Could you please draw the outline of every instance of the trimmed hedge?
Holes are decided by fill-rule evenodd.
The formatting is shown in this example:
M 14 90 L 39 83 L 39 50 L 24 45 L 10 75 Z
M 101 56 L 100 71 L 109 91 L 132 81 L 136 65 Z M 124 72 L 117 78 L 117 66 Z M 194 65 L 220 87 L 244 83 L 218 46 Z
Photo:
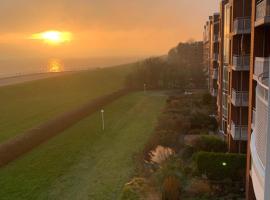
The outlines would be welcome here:
M 203 152 L 199 152 L 194 155 L 194 159 L 198 173 L 203 174 L 204 174 L 211 180 L 219 180 L 230 179 L 236 181 L 243 181 L 245 176 L 246 166 L 246 155 L 240 154 L 219 153 Z

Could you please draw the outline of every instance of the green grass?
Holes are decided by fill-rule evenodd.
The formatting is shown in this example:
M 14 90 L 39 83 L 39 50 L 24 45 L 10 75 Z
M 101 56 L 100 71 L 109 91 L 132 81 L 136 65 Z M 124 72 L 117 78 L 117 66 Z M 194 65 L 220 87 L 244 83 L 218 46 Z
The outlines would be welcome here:
M 90 100 L 100 96 L 108 94 L 123 87 L 126 75 L 131 71 L 133 64 L 130 65 L 80 72 L 74 74 L 70 74 L 52 78 L 44 79 L 12 86 L 0 87 L 0 142 L 19 134 L 26 130 L 47 120 L 61 113 L 77 107 L 81 104 L 88 102 Z
M 0 169 L 0 197 L 4 200 L 11 200 L 18 199 L 22 200 L 41 199 L 49 199 L 80 200 L 84 199 L 99 200 L 111 200 L 118 199 L 122 186 L 134 173 L 134 155 L 142 150 L 144 145 L 150 136 L 159 114 L 165 103 L 166 96 L 159 92 L 150 92 L 146 95 L 141 92 L 132 94 L 125 96 L 105 107 L 105 114 L 106 130 L 102 133 L 101 126 L 100 113 L 95 113 L 26 155 L 10 164 L 4 168 Z

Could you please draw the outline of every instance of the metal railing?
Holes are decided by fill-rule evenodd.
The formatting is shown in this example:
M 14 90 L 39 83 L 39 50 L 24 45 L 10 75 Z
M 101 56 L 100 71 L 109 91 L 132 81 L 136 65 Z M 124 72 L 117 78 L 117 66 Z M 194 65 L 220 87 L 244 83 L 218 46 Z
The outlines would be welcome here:
M 255 143 L 255 147 L 258 154 L 258 156 L 263 165 L 265 166 L 267 161 L 266 157 L 266 153 L 267 145 L 266 147 L 267 130 L 269 125 L 268 122 L 268 114 L 269 110 L 268 95 L 268 91 L 269 89 L 268 84 L 269 78 L 269 74 L 261 74 L 258 78 L 257 82 L 256 95 L 256 103 L 255 124 L 254 135 Z
M 254 75 L 257 77 L 262 74 L 267 73 L 269 72 L 270 62 L 270 57 L 256 57 L 255 60 Z
M 213 39 L 214 42 L 218 42 L 219 40 L 219 35 L 218 34 L 214 34 Z
M 219 56 L 219 54 L 217 53 L 213 53 L 213 60 L 217 61 Z
M 252 126 L 253 131 L 255 129 L 256 115 L 256 108 L 253 108 L 252 111 L 252 125 L 251 123 Z
M 213 88 L 211 91 L 211 95 L 214 97 L 216 97 L 218 92 L 217 89 Z
M 233 58 L 233 64 L 232 68 L 236 71 L 249 71 L 250 67 L 250 55 L 234 55 Z
M 236 140 L 247 141 L 248 131 L 248 126 L 246 125 L 236 125 L 232 120 L 231 123 L 231 134 L 233 138 L 233 140 Z
M 232 93 L 231 100 L 233 105 L 238 106 L 248 106 L 249 98 L 249 93 L 246 91 L 238 91 L 234 89 L 232 89 Z
M 214 79 L 218 79 L 218 69 L 213 69 L 213 70 L 212 74 L 213 72 L 212 77 Z
M 234 20 L 234 31 L 233 29 L 234 34 L 246 34 L 251 33 L 251 22 L 250 17 L 239 17 Z
M 266 17 L 266 16 L 270 16 L 270 4 L 269 0 L 264 0 L 262 1 L 256 5 L 256 20 L 259 20 Z

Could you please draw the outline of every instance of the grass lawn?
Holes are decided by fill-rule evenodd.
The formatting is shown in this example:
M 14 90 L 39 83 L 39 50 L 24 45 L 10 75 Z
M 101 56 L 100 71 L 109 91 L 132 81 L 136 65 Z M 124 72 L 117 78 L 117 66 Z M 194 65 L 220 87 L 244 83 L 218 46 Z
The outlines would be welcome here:
M 12 137 L 61 113 L 77 107 L 82 104 L 87 102 L 90 100 L 103 95 L 111 93 L 123 87 L 124 86 L 125 76 L 131 71 L 133 64 L 129 65 L 81 72 L 30 82 L 10 86 L 0 87 L 0 142 Z
M 106 130 L 101 132 L 101 126 L 100 113 L 95 113 L 49 141 L 43 144 L 21 158 L 0 169 L 0 197 L 4 200 L 54 199 L 75 200 L 89 199 L 94 200 L 111 200 L 118 199 L 123 184 L 127 182 L 134 172 L 134 161 L 133 156 L 142 150 L 144 145 L 151 134 L 159 114 L 165 103 L 166 96 L 159 92 L 150 92 L 146 94 L 140 92 L 125 96 L 105 107 L 105 114 Z

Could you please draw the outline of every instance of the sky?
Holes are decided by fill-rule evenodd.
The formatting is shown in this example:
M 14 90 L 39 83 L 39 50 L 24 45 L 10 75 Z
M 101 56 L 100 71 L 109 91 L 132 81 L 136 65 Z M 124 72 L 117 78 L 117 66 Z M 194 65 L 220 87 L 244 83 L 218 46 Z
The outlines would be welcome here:
M 43 57 L 57 56 L 60 57 L 72 57 L 76 58 L 83 57 L 129 56 L 137 56 L 160 55 L 166 54 L 169 49 L 182 41 L 186 41 L 190 39 L 201 40 L 202 36 L 203 26 L 209 15 L 218 10 L 219 0 L 112 0 L 4 0 L 0 0 L 0 59 Z M 43 32 L 49 30 L 67 31 L 72 33 L 73 39 L 69 42 L 58 45 L 50 45 L 38 40 L 34 40 L 30 38 L 32 34 Z

